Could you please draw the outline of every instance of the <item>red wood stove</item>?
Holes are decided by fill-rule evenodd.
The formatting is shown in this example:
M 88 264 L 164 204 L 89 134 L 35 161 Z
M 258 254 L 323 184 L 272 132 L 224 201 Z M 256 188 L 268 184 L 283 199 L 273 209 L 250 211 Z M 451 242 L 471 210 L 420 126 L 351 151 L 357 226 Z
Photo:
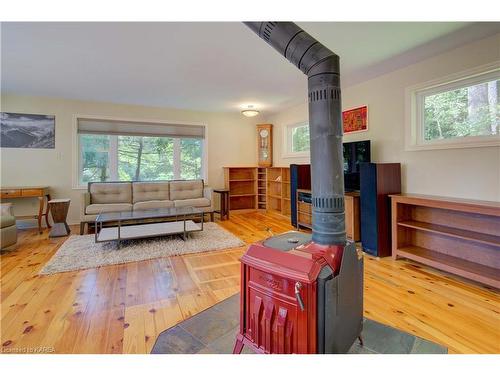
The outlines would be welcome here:
M 289 232 L 252 245 L 242 257 L 241 274 L 240 328 L 233 353 L 240 353 L 245 344 L 258 353 L 340 353 L 347 352 L 362 330 L 363 261 L 352 242 L 345 246 L 319 245 L 310 241 L 310 235 L 297 232 Z

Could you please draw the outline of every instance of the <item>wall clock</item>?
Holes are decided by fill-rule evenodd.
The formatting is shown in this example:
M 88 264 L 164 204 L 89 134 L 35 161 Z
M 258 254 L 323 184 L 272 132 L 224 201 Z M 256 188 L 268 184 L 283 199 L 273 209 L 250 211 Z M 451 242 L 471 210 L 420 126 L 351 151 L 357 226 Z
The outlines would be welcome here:
M 258 159 L 258 167 L 268 167 L 272 166 L 272 144 L 273 140 L 272 133 L 272 124 L 258 124 L 257 127 Z

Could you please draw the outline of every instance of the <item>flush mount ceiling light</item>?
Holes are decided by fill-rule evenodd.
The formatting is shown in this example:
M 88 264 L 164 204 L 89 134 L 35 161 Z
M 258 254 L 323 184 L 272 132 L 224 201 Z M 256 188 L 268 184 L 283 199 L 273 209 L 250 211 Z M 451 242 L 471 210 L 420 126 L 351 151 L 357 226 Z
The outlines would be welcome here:
M 248 117 L 252 117 L 256 116 L 260 113 L 258 110 L 254 109 L 252 105 L 250 105 L 247 107 L 248 108 L 241 111 L 241 112 L 244 116 Z

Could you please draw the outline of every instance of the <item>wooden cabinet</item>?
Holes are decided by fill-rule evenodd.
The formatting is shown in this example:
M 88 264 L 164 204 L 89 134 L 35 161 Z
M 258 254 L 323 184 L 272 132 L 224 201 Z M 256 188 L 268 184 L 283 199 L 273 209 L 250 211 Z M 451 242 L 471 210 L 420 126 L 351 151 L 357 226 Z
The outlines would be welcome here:
M 500 289 L 500 203 L 419 195 L 391 195 L 392 203 L 392 255 L 395 260 L 399 257 L 406 258 L 495 287 Z
M 360 196 L 358 192 L 349 192 L 345 194 L 345 221 L 346 237 L 356 242 L 361 240 L 360 231 Z
M 346 236 L 353 241 L 360 241 L 360 214 L 359 193 L 355 192 L 345 193 L 345 224 Z M 312 206 L 309 199 L 304 199 L 303 197 L 310 197 L 311 191 L 303 189 L 297 189 L 297 228 L 301 227 L 312 228 Z

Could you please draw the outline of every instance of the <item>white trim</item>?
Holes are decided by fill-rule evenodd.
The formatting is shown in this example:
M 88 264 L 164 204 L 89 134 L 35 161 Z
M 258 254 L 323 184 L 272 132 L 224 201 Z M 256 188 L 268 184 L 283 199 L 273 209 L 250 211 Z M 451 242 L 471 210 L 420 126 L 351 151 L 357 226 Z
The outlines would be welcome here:
M 189 125 L 204 126 L 204 137 L 202 145 L 202 152 L 201 171 L 203 180 L 207 182 L 208 176 L 208 123 L 194 122 L 186 122 L 150 119 L 124 118 L 120 117 L 93 115 L 88 115 L 74 114 L 72 124 L 72 190 L 86 190 L 87 186 L 80 185 L 79 176 L 80 167 L 79 166 L 80 159 L 79 154 L 80 148 L 78 138 L 78 119 L 101 120 L 132 122 L 139 122 L 161 124 L 184 125 Z
M 304 126 L 309 126 L 309 121 L 303 121 L 301 122 L 295 123 L 284 126 L 283 139 L 282 158 L 289 158 L 306 157 L 310 157 L 310 151 L 293 152 L 291 149 L 291 141 L 290 137 L 292 129 Z
M 500 60 L 491 63 L 456 73 L 437 79 L 411 86 L 405 89 L 405 151 L 463 148 L 484 147 L 492 147 L 500 145 L 500 137 L 492 135 L 488 136 L 462 137 L 428 141 L 423 139 L 422 132 L 422 113 L 418 112 L 418 108 L 423 108 L 422 101 L 425 96 L 434 93 L 442 92 L 466 85 L 475 82 L 478 76 L 482 76 L 486 79 L 488 78 L 497 77 L 500 70 Z

